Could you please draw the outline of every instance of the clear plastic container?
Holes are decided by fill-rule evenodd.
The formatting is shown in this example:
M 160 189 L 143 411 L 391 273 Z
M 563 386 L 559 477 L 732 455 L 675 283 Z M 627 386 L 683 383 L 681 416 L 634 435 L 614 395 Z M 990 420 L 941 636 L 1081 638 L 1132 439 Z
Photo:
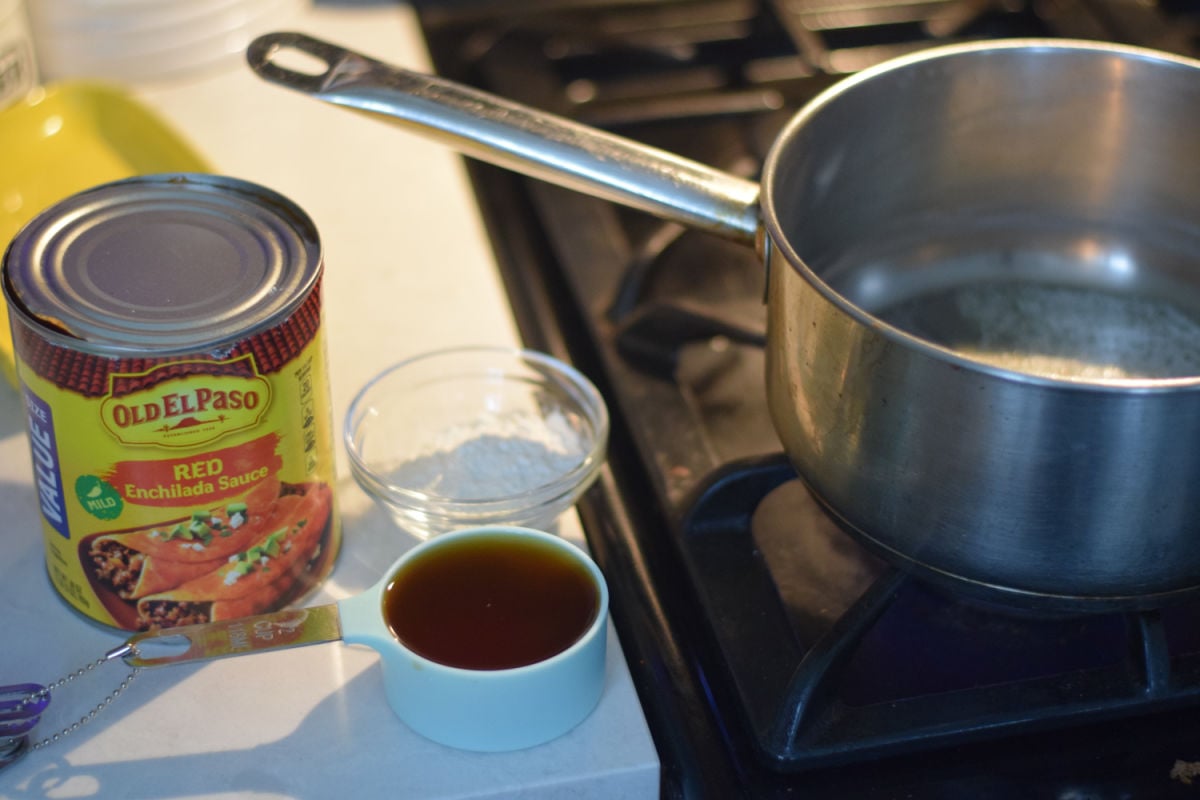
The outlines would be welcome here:
M 5 108 L 24 96 L 38 83 L 38 73 L 25 5 L 21 0 L 0 0 L 0 109 Z

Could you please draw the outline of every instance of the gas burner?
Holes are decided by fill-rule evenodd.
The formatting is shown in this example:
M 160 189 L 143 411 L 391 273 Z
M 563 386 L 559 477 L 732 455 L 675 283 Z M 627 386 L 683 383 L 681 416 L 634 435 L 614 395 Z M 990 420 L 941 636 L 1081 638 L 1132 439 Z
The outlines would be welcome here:
M 847 763 L 963 742 L 1020 734 L 1169 707 L 1189 707 L 1200 699 L 1200 604 L 1137 613 L 1046 617 L 976 603 L 925 584 L 883 564 L 845 534 L 806 489 L 783 458 L 733 463 L 710 477 L 685 517 L 680 533 L 681 552 L 749 724 L 760 755 L 778 769 L 793 770 Z

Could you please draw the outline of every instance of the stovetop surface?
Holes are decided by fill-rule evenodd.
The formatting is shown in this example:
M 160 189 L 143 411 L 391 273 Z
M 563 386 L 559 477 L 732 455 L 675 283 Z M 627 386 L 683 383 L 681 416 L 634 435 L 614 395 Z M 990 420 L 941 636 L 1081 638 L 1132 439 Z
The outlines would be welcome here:
M 662 760 L 665 797 L 1189 797 L 1191 768 L 1200 769 L 1200 714 L 1191 709 L 1200 683 L 1200 609 L 1079 619 L 1028 618 L 966 603 L 910 581 L 863 551 L 840 530 L 789 469 L 767 414 L 763 381 L 765 326 L 762 266 L 751 249 L 474 162 L 471 173 L 524 341 L 575 363 L 598 382 L 615 419 L 608 467 L 579 506 L 588 540 L 611 585 L 614 618 Z M 1013 36 L 1066 36 L 1125 41 L 1193 55 L 1200 47 L 1200 4 L 1175 0 L 1158 5 L 1121 0 L 675 0 L 523 0 L 431 4 L 420 9 L 422 23 L 438 72 L 754 179 L 776 132 L 806 100 L 848 73 L 937 42 Z

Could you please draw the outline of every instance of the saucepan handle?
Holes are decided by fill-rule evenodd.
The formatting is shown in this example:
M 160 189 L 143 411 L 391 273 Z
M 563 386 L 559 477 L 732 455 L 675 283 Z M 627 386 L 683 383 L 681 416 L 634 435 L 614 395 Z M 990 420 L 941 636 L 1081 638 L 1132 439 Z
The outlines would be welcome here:
M 333 104 L 389 118 L 424 133 L 459 152 L 549 182 L 746 243 L 754 242 L 760 225 L 759 188 L 756 183 L 658 149 L 485 93 L 452 81 L 395 67 L 297 32 L 275 32 L 256 38 L 246 52 L 250 67 L 263 79 Z

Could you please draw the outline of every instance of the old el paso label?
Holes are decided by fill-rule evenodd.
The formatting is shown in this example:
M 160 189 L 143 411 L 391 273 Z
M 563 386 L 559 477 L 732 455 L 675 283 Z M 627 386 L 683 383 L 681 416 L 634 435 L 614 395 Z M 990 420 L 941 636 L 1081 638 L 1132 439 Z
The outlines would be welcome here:
M 156 371 L 177 371 L 179 362 L 162 364 L 142 373 L 115 373 L 110 376 L 110 392 L 101 403 L 102 423 L 121 443 L 138 445 L 151 444 L 166 447 L 191 447 L 205 444 L 234 432 L 256 426 L 270 405 L 271 389 L 269 382 L 258 374 L 249 355 L 222 362 L 192 362 L 212 366 L 209 374 L 157 380 Z M 148 386 L 147 390 L 114 397 L 111 386 L 131 382 Z

